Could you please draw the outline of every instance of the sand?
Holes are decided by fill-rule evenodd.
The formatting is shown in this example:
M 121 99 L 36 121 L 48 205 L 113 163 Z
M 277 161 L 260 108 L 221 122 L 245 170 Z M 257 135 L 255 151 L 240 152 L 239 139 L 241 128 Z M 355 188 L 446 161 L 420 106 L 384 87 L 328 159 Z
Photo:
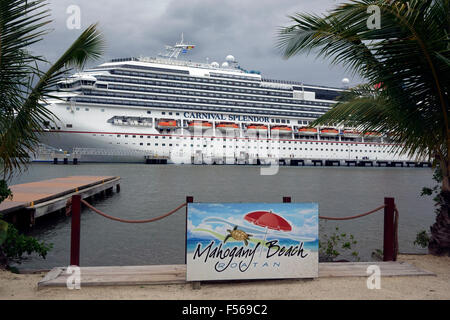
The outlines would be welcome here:
M 381 277 L 381 289 L 368 290 L 366 283 L 367 279 L 363 277 L 355 278 L 320 278 L 312 280 L 281 280 L 251 281 L 220 283 L 202 283 L 201 290 L 193 290 L 192 284 L 115 287 L 83 287 L 79 290 L 69 290 L 65 288 L 54 288 L 37 290 L 37 284 L 45 274 L 14 274 L 4 271 L 0 271 L 0 299 L 90 299 L 160 299 L 164 300 L 177 299 L 250 299 L 285 299 L 289 300 L 300 299 L 443 299 L 450 299 L 450 257 L 436 257 L 428 255 L 400 255 L 398 261 L 405 261 L 422 269 L 436 273 L 436 276 L 421 276 Z

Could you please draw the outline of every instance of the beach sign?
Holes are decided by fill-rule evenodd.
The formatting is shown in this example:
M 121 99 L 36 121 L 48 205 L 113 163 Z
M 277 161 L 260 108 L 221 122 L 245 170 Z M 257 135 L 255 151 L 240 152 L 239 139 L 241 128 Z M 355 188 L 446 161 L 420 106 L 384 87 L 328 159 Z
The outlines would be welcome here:
M 188 203 L 187 218 L 187 238 L 186 245 L 187 281 L 259 279 L 312 278 L 318 277 L 318 203 Z

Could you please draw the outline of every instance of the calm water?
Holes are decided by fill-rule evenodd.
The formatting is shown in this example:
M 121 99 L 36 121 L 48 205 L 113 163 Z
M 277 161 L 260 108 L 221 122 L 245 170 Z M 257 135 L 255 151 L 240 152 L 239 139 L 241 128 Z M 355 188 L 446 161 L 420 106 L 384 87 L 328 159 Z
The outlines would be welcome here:
M 382 205 L 384 196 L 395 197 L 400 214 L 399 235 L 400 252 L 425 252 L 412 245 L 417 232 L 428 228 L 434 222 L 433 203 L 430 198 L 420 197 L 421 187 L 433 185 L 431 169 L 420 168 L 357 168 L 283 167 L 275 176 L 261 176 L 259 167 L 241 166 L 156 166 L 140 164 L 81 164 L 77 166 L 69 165 L 33 164 L 28 171 L 13 179 L 10 184 L 22 183 L 72 175 L 116 175 L 121 177 L 121 192 L 105 199 L 95 202 L 96 207 L 113 216 L 132 219 L 155 217 L 172 209 L 184 202 L 187 195 L 194 196 L 194 200 L 200 202 L 282 202 L 282 196 L 291 196 L 294 202 L 318 202 L 321 216 L 348 216 L 368 211 Z M 157 222 L 148 224 L 125 224 L 109 220 L 83 209 L 81 224 L 81 264 L 85 266 L 92 265 L 118 265 L 175 264 L 184 263 L 184 240 L 185 212 L 183 208 L 178 213 Z M 67 265 L 69 261 L 70 227 L 70 218 L 61 217 L 40 222 L 32 233 L 35 237 L 55 245 L 45 260 L 32 257 L 22 264 L 22 268 L 47 268 Z M 336 226 L 340 231 L 353 234 L 358 242 L 356 249 L 363 261 L 372 260 L 371 251 L 382 248 L 383 226 L 383 216 L 381 212 L 360 219 L 340 222 L 320 220 L 320 234 L 331 234 Z

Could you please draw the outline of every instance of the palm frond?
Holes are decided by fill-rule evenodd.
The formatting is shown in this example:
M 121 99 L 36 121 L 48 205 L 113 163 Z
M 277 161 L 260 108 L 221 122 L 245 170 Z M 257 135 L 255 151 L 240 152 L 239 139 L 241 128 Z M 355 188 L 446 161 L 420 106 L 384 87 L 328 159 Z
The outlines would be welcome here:
M 354 0 L 337 7 L 325 16 L 302 14 L 291 16 L 293 25 L 280 29 L 277 46 L 285 57 L 304 52 L 318 51 L 316 55 L 331 59 L 331 63 L 343 65 L 366 81 L 367 85 L 352 89 L 326 114 L 319 119 L 315 124 L 338 123 L 369 131 L 376 130 L 389 134 L 391 140 L 398 144 L 399 152 L 407 152 L 413 154 L 428 155 L 432 153 L 447 154 L 448 148 L 447 143 L 450 138 L 448 113 L 449 107 L 450 79 L 448 73 L 450 69 L 449 32 L 449 0 L 421 0 Z M 368 15 L 367 10 L 373 4 L 380 8 L 382 25 L 380 29 L 368 29 L 367 24 Z M 383 90 L 374 90 L 374 85 L 383 83 Z
M 28 1 L 24 0 L 1 0 L 0 5 L 0 95 L 0 157 L 2 164 L 2 172 L 4 176 L 12 173 L 14 169 L 22 169 L 28 162 L 29 154 L 34 151 L 39 141 L 37 136 L 42 130 L 43 123 L 48 120 L 54 120 L 55 116 L 45 107 L 47 100 L 51 97 L 51 93 L 57 83 L 70 68 L 81 68 L 88 60 L 97 59 L 101 56 L 104 50 L 104 41 L 98 29 L 96 24 L 89 26 L 50 68 L 45 72 L 37 68 L 37 62 L 47 63 L 44 57 L 31 54 L 27 49 L 30 45 L 42 40 L 43 36 L 50 31 L 44 27 L 50 22 L 47 1 L 43 0 Z

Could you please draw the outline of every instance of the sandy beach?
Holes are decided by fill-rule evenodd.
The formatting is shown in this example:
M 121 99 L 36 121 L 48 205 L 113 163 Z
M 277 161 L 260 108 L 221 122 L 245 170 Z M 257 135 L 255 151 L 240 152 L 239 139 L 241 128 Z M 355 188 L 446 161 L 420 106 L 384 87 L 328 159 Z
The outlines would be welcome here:
M 279 280 L 249 281 L 222 283 L 202 283 L 201 290 L 193 290 L 192 284 L 112 287 L 83 287 L 79 290 L 70 290 L 63 288 L 37 289 L 37 283 L 43 278 L 44 274 L 15 274 L 0 270 L 0 299 L 46 299 L 144 299 L 158 300 L 185 299 L 238 299 L 286 299 L 290 300 L 301 299 L 444 299 L 450 299 L 450 257 L 436 257 L 428 255 L 400 255 L 398 260 L 407 262 L 419 268 L 433 272 L 437 276 L 419 276 L 381 277 L 381 289 L 369 290 L 366 285 L 367 278 L 363 277 L 355 278 L 320 278 L 312 280 Z
M 381 289 L 368 290 L 366 284 L 366 278 L 321 278 L 313 280 L 276 280 L 221 283 L 202 283 L 201 290 L 192 290 L 192 284 L 113 287 L 83 287 L 79 290 L 69 290 L 65 288 L 37 290 L 37 284 L 42 278 L 44 274 L 15 274 L 4 271 L 0 271 L 0 299 L 90 299 L 159 299 L 163 300 L 180 299 L 221 299 L 233 297 L 237 299 L 286 299 L 290 300 L 301 299 L 441 299 L 450 299 L 450 257 L 437 257 L 426 255 L 399 255 L 399 261 L 405 261 L 427 271 L 435 272 L 436 276 L 421 276 L 381 277 Z

